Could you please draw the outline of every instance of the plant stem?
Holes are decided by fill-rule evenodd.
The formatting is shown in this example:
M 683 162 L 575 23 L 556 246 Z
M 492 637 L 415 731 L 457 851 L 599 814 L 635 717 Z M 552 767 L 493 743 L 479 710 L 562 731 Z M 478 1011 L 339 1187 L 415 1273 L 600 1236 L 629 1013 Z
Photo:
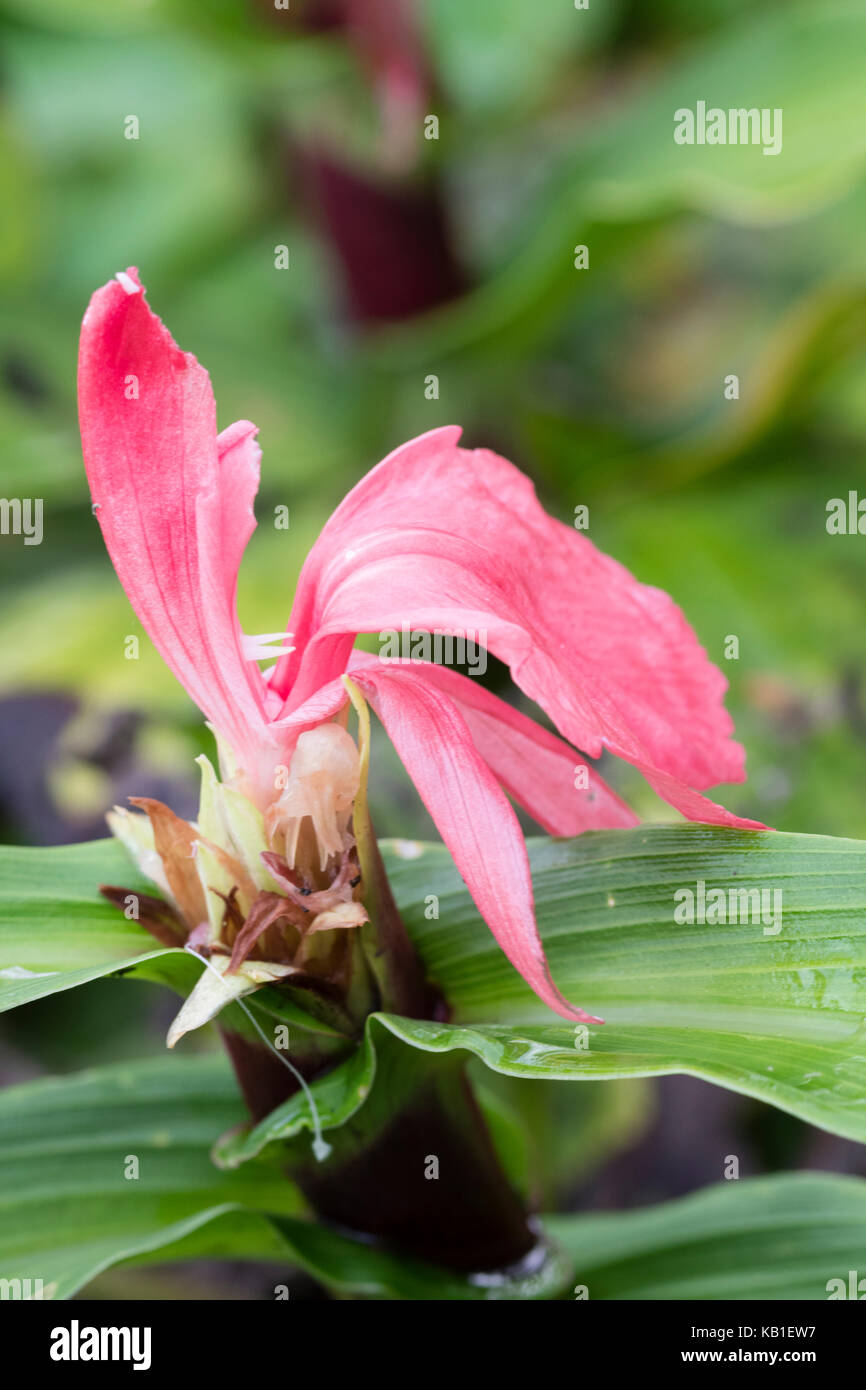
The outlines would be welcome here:
M 379 1049 L 376 1083 L 365 1102 L 345 1125 L 327 1132 L 333 1153 L 321 1164 L 312 1157 L 307 1136 L 286 1142 L 287 1172 L 322 1219 L 384 1243 L 398 1251 L 461 1271 L 496 1271 L 518 1264 L 537 1243 L 522 1201 L 505 1174 L 460 1060 L 432 1056 L 395 1041 Z M 254 1121 L 260 1121 L 299 1088 L 289 1072 L 264 1048 L 234 1033 L 226 1036 L 228 1049 Z M 323 1060 L 293 1056 L 293 1063 L 311 1081 Z

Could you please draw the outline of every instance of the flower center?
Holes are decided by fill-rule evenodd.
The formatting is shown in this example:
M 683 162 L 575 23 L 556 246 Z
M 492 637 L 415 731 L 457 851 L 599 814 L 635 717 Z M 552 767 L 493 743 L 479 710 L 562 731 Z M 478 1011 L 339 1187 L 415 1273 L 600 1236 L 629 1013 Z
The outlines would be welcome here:
M 290 867 L 324 871 L 330 860 L 343 854 L 352 843 L 348 828 L 359 787 L 360 767 L 358 748 L 348 732 L 339 724 L 327 723 L 300 735 L 280 794 L 267 810 L 265 820 L 267 834 L 275 850 L 283 854 Z

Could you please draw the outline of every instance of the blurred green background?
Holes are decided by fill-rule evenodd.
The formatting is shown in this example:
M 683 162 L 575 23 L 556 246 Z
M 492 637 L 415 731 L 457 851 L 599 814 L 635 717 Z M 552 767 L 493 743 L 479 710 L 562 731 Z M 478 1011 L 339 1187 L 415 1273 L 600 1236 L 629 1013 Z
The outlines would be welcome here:
M 210 0 L 65 0 L 62 6 L 0 0 L 0 291 L 0 432 L 4 496 L 44 498 L 43 544 L 0 536 L 0 816 L 4 840 L 51 842 L 98 835 L 105 807 L 131 793 L 161 794 L 181 811 L 195 805 L 190 759 L 207 742 L 198 715 L 148 644 L 114 577 L 89 507 L 75 418 L 77 328 L 91 292 L 119 269 L 137 264 L 157 313 L 211 372 L 222 428 L 240 416 L 257 422 L 264 454 L 258 525 L 241 574 L 240 607 L 245 630 L 272 632 L 284 625 L 301 560 L 331 509 L 368 467 L 406 438 L 443 423 L 462 423 L 465 443 L 495 447 L 532 475 L 548 508 L 566 521 L 585 503 L 594 543 L 673 595 L 732 684 L 728 704 L 748 753 L 749 783 L 718 792 L 730 808 L 786 829 L 866 837 L 866 535 L 827 535 L 827 500 L 866 490 L 866 5 L 730 0 L 592 0 L 587 11 L 566 0 L 317 0 Z M 775 159 L 752 147 L 677 147 L 672 138 L 674 110 L 696 103 L 783 108 L 784 145 Z M 122 1052 L 130 1006 L 112 985 L 95 987 L 87 1026 L 33 1024 L 12 1040 L 35 1065 L 69 1066 L 102 1054 L 106 1031 Z M 377 748 L 375 816 L 381 833 L 429 833 L 415 796 L 383 741 Z M 648 819 L 672 818 L 628 767 L 605 764 L 605 774 Z M 796 1123 L 777 1115 L 755 1143 L 768 1166 L 790 1157 Z M 642 1105 L 604 1102 L 610 1132 L 623 1144 Z M 581 1099 L 583 1133 L 607 1131 L 588 1096 Z M 124 659 L 124 638 L 142 636 L 140 660 Z M 290 507 L 290 530 L 274 529 L 276 506 Z M 739 376 L 739 400 L 724 398 L 728 375 Z M 288 247 L 289 269 L 275 268 L 275 248 Z M 739 638 L 739 659 L 724 659 L 728 637 Z M 574 268 L 576 246 L 588 247 L 588 268 Z

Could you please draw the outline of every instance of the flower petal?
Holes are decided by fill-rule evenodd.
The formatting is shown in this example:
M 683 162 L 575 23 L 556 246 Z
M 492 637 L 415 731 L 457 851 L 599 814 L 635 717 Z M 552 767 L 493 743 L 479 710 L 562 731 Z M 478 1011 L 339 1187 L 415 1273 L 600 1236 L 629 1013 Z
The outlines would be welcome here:
M 425 678 L 437 685 L 457 701 L 477 748 L 507 791 L 551 835 L 574 836 L 588 829 L 617 828 L 639 824 L 639 818 L 592 769 L 587 768 L 588 787 L 582 792 L 574 788 L 574 775 L 580 755 L 563 742 L 474 682 L 449 668 L 429 663 L 416 663 L 424 668 Z M 643 761 L 632 761 L 658 794 L 691 821 L 751 829 L 766 829 L 763 823 L 740 817 L 668 774 L 662 772 Z M 360 653 L 353 653 L 352 667 Z
M 528 479 L 514 465 L 488 451 L 459 449 L 459 429 L 448 427 L 430 432 L 396 450 L 356 486 L 329 520 L 303 568 L 290 624 L 297 650 L 280 661 L 269 684 L 285 698 L 288 712 L 346 668 L 355 634 L 411 627 L 432 631 L 447 629 L 476 637 L 510 666 L 516 683 L 547 712 L 566 739 L 595 759 L 605 746 L 655 777 L 660 794 L 743 779 L 743 749 L 731 740 L 732 723 L 722 704 L 726 679 L 709 661 L 679 609 L 665 593 L 640 583 L 580 533 L 545 514 Z
M 207 373 L 190 353 L 182 353 L 148 305 L 135 270 L 131 269 L 96 292 L 82 322 L 79 364 L 79 408 L 84 457 L 94 505 L 112 562 L 136 613 L 165 661 L 217 729 L 239 753 L 249 757 L 264 726 L 264 687 L 258 668 L 244 657 L 235 603 L 237 573 L 242 553 L 255 525 L 252 506 L 258 483 L 259 459 L 254 426 L 242 420 L 217 436 L 214 399 Z
M 471 734 L 475 748 L 505 790 L 552 836 L 575 836 L 588 829 L 615 828 L 637 825 L 639 818 L 606 784 L 574 749 L 474 681 L 446 667 L 429 663 L 409 663 L 419 678 L 445 693 L 455 702 Z M 582 768 L 587 784 L 584 788 L 575 785 L 577 770 Z
M 516 815 L 473 742 L 469 729 L 453 701 L 414 671 L 366 666 L 352 677 L 365 690 L 418 790 L 478 908 L 509 960 L 545 1004 L 564 1017 L 589 1022 L 600 1022 L 567 1001 L 553 984 L 536 926 L 528 856 Z
M 449 678 L 461 682 L 459 707 L 472 733 L 475 746 L 512 796 L 551 834 L 570 835 L 594 828 L 614 828 L 640 822 L 598 776 L 590 774 L 590 788 L 601 794 L 598 803 L 593 806 L 591 824 L 588 802 L 569 806 L 563 798 L 565 754 L 545 755 L 543 764 L 554 771 L 550 784 L 532 786 L 532 775 L 539 762 L 528 745 L 536 736 L 526 731 L 526 738 L 516 739 L 521 766 L 512 768 L 502 750 L 497 751 L 492 725 L 479 732 L 477 713 L 466 705 L 465 678 L 442 667 L 423 662 L 409 663 L 429 684 L 438 685 L 451 694 L 459 687 L 450 685 Z M 767 829 L 763 823 L 736 815 L 674 777 L 635 759 L 634 764 L 660 796 L 691 821 L 747 829 Z M 289 731 L 296 737 L 300 731 L 336 714 L 347 702 L 341 679 L 334 679 L 319 689 L 315 694 L 279 721 L 278 727 Z M 351 651 L 348 664 L 354 679 L 363 671 L 382 666 L 380 662 L 368 653 Z M 469 681 L 482 703 L 485 697 L 509 712 L 502 720 L 524 721 L 525 717 Z M 569 767 L 573 774 L 576 753 L 528 719 L 531 729 L 568 752 Z M 405 664 L 388 662 L 388 670 Z M 510 740 L 511 732 L 496 735 Z

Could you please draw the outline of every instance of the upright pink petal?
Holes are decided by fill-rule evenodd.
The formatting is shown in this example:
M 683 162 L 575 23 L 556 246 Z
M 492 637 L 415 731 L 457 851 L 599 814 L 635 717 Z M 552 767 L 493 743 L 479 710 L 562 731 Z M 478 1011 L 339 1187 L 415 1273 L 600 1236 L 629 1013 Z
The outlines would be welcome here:
M 162 656 L 197 705 L 241 757 L 253 758 L 264 728 L 264 686 L 257 666 L 244 658 L 235 601 L 238 565 L 254 526 L 253 501 L 258 484 L 260 454 L 253 425 L 240 421 L 217 437 L 214 400 L 208 375 L 192 355 L 181 351 L 149 307 L 134 268 L 95 292 L 83 321 L 79 361 L 79 409 L 85 464 L 97 515 L 112 562 L 135 611 Z
M 674 793 L 684 806 L 692 804 L 685 791 L 743 778 L 743 749 L 731 740 L 732 723 L 721 702 L 727 681 L 707 658 L 679 609 L 664 592 L 637 582 L 620 564 L 598 551 L 584 535 L 550 517 L 539 504 L 530 481 L 509 462 L 485 450 L 459 449 L 459 429 L 435 430 L 397 449 L 354 488 L 328 522 L 303 568 L 290 624 L 299 650 L 280 662 L 272 682 L 290 710 L 345 668 L 356 633 L 411 627 L 485 634 L 488 649 L 510 665 L 516 683 L 545 710 L 568 741 L 595 758 L 606 748 L 640 767 L 664 796 Z
M 438 829 L 478 909 L 507 957 L 542 1001 L 563 1017 L 592 1022 L 600 1022 L 565 1000 L 552 981 L 535 922 L 533 896 L 527 851 L 515 813 L 473 742 L 472 736 L 456 705 L 419 671 L 366 665 L 352 675 L 370 699 Z

